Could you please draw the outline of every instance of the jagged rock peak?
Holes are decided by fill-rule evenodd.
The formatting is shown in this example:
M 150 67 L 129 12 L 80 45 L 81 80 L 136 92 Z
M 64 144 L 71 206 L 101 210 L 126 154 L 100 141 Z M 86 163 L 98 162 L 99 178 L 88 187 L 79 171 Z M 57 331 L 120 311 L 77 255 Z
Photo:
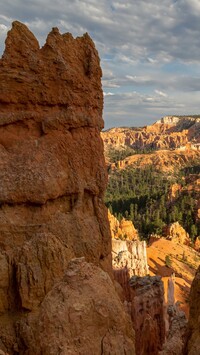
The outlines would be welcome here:
M 33 34 L 27 27 L 27 26 L 22 23 L 18 21 L 14 21 L 12 24 L 12 29 L 8 32 L 7 37 L 5 43 L 6 45 L 3 57 L 4 60 L 9 60 L 12 58 L 19 56 L 31 56 L 31 52 L 39 50 L 39 44 L 36 38 Z
M 60 113 L 59 117 L 61 124 L 69 127 L 80 126 L 93 126 L 103 127 L 102 113 L 103 103 L 103 96 L 101 84 L 101 80 L 102 73 L 98 53 L 91 38 L 87 33 L 81 37 L 73 38 L 70 33 L 60 34 L 58 28 L 53 28 L 47 37 L 46 43 L 41 49 L 37 40 L 30 30 L 22 23 L 15 21 L 12 25 L 12 29 L 8 32 L 4 54 L 0 60 L 0 77 L 1 81 L 0 90 L 0 101 L 4 116 L 0 118 L 0 125 L 24 119 L 22 116 L 18 117 L 19 106 L 20 104 L 26 119 L 30 117 L 37 116 L 37 120 L 41 120 L 40 115 L 42 109 L 44 118 L 51 110 L 51 116 L 55 110 Z M 6 112 L 11 109 L 8 104 L 12 104 L 12 114 Z M 74 112 L 73 107 L 76 107 L 76 115 Z

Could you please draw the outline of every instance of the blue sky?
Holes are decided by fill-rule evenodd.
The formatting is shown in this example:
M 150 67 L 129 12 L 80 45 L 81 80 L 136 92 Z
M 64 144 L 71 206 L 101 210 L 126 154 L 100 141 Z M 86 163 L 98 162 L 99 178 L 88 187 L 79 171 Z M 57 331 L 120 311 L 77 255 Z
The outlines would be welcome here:
M 164 115 L 179 114 L 200 114 L 200 0 L 132 0 L 128 1 L 98 0 L 0 0 L 0 49 L 3 53 L 5 36 L 11 25 L 12 21 L 17 20 L 25 23 L 31 29 L 42 46 L 48 33 L 52 27 L 58 27 L 61 33 L 70 32 L 75 36 L 79 36 L 88 31 L 95 43 L 100 55 L 103 72 L 104 110 L 105 127 L 122 126 L 140 126 L 152 123 Z

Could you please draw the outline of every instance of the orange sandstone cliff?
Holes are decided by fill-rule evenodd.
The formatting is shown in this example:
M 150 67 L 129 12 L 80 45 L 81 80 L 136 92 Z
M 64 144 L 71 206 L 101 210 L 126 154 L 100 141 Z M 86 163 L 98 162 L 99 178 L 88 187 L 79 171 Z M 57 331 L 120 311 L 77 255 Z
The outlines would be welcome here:
M 139 235 L 138 232 L 131 221 L 124 218 L 123 217 L 121 221 L 118 221 L 116 217 L 110 213 L 109 209 L 108 212 L 108 218 L 110 226 L 111 236 L 112 238 L 124 240 L 130 240 L 130 241 L 139 239 Z
M 11 355 L 22 354 L 30 355 L 35 354 L 134 354 L 134 331 L 113 286 L 111 259 L 111 240 L 107 215 L 102 198 L 106 187 L 107 177 L 103 155 L 103 146 L 100 136 L 100 130 L 103 126 L 102 114 L 103 100 L 101 85 L 101 71 L 97 52 L 89 35 L 74 39 L 69 33 L 61 35 L 56 27 L 48 35 L 45 45 L 40 49 L 37 40 L 24 24 L 14 22 L 6 40 L 6 48 L 0 63 L 0 268 L 0 351 Z
M 130 147 L 134 149 L 173 149 L 179 148 L 184 151 L 188 149 L 191 149 L 196 151 L 200 149 L 199 145 L 200 141 L 199 126 L 200 128 L 200 117 L 182 117 L 166 116 L 152 125 L 143 127 L 130 127 L 112 128 L 101 133 L 105 145 L 105 149 L 113 148 L 117 149 L 121 149 L 126 147 Z

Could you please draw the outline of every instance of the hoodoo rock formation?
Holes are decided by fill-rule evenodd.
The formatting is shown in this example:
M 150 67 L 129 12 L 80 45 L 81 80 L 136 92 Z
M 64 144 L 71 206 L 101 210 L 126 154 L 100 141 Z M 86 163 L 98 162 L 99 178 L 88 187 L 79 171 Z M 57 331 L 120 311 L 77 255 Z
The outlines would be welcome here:
M 184 150 L 190 148 L 195 150 L 199 150 L 200 136 L 199 132 L 200 122 L 200 117 L 178 117 L 168 116 L 156 122 L 151 126 L 126 128 L 113 128 L 101 133 L 106 149 L 113 148 L 118 149 L 126 147 L 130 147 L 134 149 L 173 149 L 180 148 Z
M 113 239 L 112 242 L 112 250 L 113 268 L 116 270 L 125 268 L 129 269 L 130 277 L 134 275 L 141 276 L 145 276 L 148 274 L 149 270 L 147 262 L 146 241 L 124 241 Z
M 89 35 L 74 39 L 70 34 L 61 35 L 55 27 L 48 36 L 45 44 L 40 50 L 38 42 L 26 26 L 18 22 L 14 22 L 6 40 L 6 48 L 0 63 L 0 238 L 0 351 L 13 355 L 20 354 L 101 354 L 134 354 L 134 334 L 127 315 L 112 285 L 111 240 L 107 212 L 102 199 L 106 187 L 107 179 L 100 130 L 103 126 L 102 114 L 103 100 L 101 85 L 101 71 L 97 52 Z
M 108 211 L 108 218 L 110 225 L 111 234 L 112 238 L 117 239 L 126 240 L 130 240 L 130 241 L 139 239 L 139 235 L 132 222 L 133 221 L 127 220 L 124 218 L 120 221 L 117 220 L 114 215 L 111 214 L 109 210 Z
M 189 246 L 189 236 L 188 234 L 185 230 L 179 223 L 180 222 L 175 222 L 170 224 L 164 229 L 163 234 L 166 238 L 168 238 L 174 242 L 182 244 L 188 244 Z

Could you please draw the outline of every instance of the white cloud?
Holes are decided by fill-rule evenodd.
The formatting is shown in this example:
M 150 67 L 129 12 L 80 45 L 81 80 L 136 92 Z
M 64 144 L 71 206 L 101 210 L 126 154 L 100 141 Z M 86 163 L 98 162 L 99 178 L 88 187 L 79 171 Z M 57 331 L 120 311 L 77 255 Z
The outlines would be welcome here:
M 135 1 L 129 0 L 125 1 L 119 0 L 56 0 L 34 0 L 30 1 L 18 0 L 7 0 L 1 2 L 0 29 L 0 50 L 3 51 L 4 41 L 6 33 L 14 19 L 25 22 L 37 37 L 42 45 L 51 27 L 59 27 L 61 32 L 72 32 L 73 36 L 78 36 L 87 31 L 92 37 L 100 54 L 103 71 L 103 86 L 105 93 L 105 119 L 117 124 L 121 120 L 127 123 L 134 119 L 136 123 L 138 116 L 142 122 L 159 118 L 165 114 L 182 113 L 187 110 L 193 113 L 200 113 L 199 95 L 200 87 L 200 66 L 199 62 L 200 54 L 199 38 L 200 28 L 200 0 L 194 0 L 141 0 Z
M 165 93 L 159 90 L 155 90 L 157 89 L 154 90 L 156 94 L 163 97 L 167 97 L 168 95 Z
M 114 96 L 115 94 L 111 92 L 105 93 L 107 92 L 103 92 L 103 95 L 106 96 Z

